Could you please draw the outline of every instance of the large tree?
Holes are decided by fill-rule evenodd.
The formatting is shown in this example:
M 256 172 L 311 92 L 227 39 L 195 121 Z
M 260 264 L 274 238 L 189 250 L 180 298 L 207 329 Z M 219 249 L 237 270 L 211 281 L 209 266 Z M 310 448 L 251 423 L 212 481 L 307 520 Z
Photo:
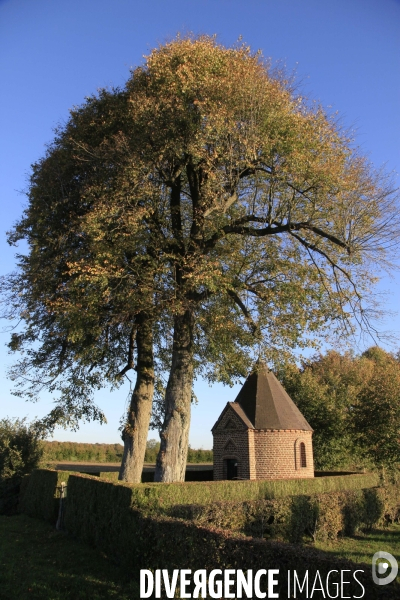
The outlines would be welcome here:
M 271 69 L 261 56 L 244 46 L 226 49 L 209 37 L 178 39 L 155 49 L 131 76 L 123 90 L 103 91 L 72 112 L 69 122 L 59 130 L 44 159 L 34 165 L 28 194 L 29 205 L 9 240 L 28 239 L 29 254 L 20 257 L 19 270 L 4 282 L 10 315 L 22 317 L 27 327 L 13 337 L 10 347 L 29 351 L 13 372 L 23 383 L 32 371 L 32 395 L 40 384 L 62 394 L 48 424 L 80 418 L 104 418 L 90 400 L 90 391 L 107 382 L 118 384 L 131 367 L 136 367 L 137 379 L 124 432 L 125 449 L 121 477 L 137 481 L 141 469 L 155 378 L 160 370 L 170 371 L 164 399 L 160 450 L 155 477 L 160 481 L 183 480 L 186 461 L 193 379 L 196 370 L 227 382 L 250 366 L 250 349 L 256 345 L 259 352 L 287 351 L 319 331 L 350 332 L 355 317 L 363 327 L 368 327 L 370 291 L 377 265 L 398 233 L 396 199 L 383 175 L 377 174 L 325 112 L 294 92 L 284 74 Z

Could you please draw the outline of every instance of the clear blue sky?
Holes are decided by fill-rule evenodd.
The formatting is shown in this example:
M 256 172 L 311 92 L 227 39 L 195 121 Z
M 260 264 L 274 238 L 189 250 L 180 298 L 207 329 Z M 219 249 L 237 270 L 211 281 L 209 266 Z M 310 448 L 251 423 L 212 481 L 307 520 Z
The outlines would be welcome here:
M 0 274 L 13 270 L 15 250 L 6 245 L 5 233 L 21 215 L 26 200 L 20 191 L 25 189 L 30 165 L 43 155 L 46 143 L 52 139 L 54 126 L 68 118 L 68 110 L 101 87 L 122 85 L 128 77 L 130 67 L 138 65 L 152 48 L 182 32 L 217 34 L 219 41 L 227 45 L 234 43 L 240 35 L 255 49 L 261 48 L 264 55 L 284 62 L 289 70 L 296 69 L 306 94 L 341 113 L 344 125 L 354 127 L 358 144 L 376 166 L 385 164 L 388 171 L 399 171 L 400 123 L 400 0 L 213 0 L 34 0 L 0 0 L 0 67 L 1 83 L 0 138 L 0 192 L 1 214 L 0 241 Z M 193 447 L 210 448 L 212 443 L 210 430 L 226 402 L 235 398 L 237 390 L 197 382 L 195 390 L 200 402 L 193 410 L 190 441 Z M 128 388 L 111 394 L 106 390 L 98 395 L 98 402 L 107 414 L 110 423 L 105 426 L 86 424 L 76 433 L 57 431 L 54 439 L 95 442 L 119 442 L 118 421 L 123 412 Z M 4 345 L 9 337 L 2 332 L 0 339 L 0 416 L 42 416 L 51 408 L 51 399 L 47 398 L 33 405 L 10 395 L 11 382 L 6 378 L 7 364 L 13 362 Z M 400 272 L 391 280 L 383 280 L 379 290 L 389 292 L 382 301 L 387 309 L 396 310 L 400 293 Z M 400 331 L 400 320 L 398 314 L 380 325 L 382 329 Z

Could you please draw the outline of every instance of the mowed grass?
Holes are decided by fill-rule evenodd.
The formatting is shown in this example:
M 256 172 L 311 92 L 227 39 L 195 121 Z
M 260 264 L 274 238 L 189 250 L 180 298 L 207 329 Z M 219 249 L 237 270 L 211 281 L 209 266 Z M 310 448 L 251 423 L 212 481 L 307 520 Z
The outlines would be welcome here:
M 139 600 L 139 587 L 137 583 L 129 580 L 129 576 L 99 552 L 80 543 L 57 531 L 50 524 L 22 515 L 10 517 L 0 516 L 0 600 L 22 600 L 29 599 L 52 600 L 101 600 L 105 599 L 122 600 Z
M 379 551 L 385 551 L 391 553 L 400 563 L 400 524 L 394 523 L 387 527 L 364 532 L 352 537 L 341 538 L 334 542 L 316 542 L 315 547 L 337 557 L 346 558 L 355 562 L 363 562 L 370 563 L 373 555 Z
M 358 563 L 365 563 L 371 565 L 373 555 L 379 551 L 383 551 L 388 552 L 394 556 L 400 564 L 400 524 L 394 523 L 387 527 L 364 532 L 352 537 L 341 538 L 334 542 L 316 542 L 315 547 L 333 556 L 340 558 L 345 558 Z M 400 574 L 397 579 L 400 583 Z

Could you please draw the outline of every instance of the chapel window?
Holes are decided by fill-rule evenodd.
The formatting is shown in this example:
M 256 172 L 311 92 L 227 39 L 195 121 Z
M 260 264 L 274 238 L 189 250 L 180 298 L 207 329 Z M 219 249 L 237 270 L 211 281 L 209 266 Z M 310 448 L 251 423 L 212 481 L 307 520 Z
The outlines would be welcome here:
M 304 442 L 301 442 L 299 447 L 300 451 L 300 466 L 303 468 L 307 467 L 306 454 L 306 450 Z

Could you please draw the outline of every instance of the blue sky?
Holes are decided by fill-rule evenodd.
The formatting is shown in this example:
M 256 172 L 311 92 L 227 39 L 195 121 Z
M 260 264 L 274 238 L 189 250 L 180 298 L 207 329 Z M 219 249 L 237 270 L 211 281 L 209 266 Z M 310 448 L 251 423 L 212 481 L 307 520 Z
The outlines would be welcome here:
M 23 194 L 31 164 L 43 155 L 46 143 L 52 139 L 54 127 L 68 118 L 68 110 L 101 87 L 123 85 L 129 74 L 129 68 L 140 64 L 152 48 L 182 32 L 217 34 L 220 43 L 231 45 L 241 36 L 254 49 L 262 49 L 264 55 L 285 63 L 289 71 L 295 69 L 304 92 L 330 110 L 339 110 L 344 126 L 354 128 L 357 143 L 377 167 L 384 165 L 399 186 L 400 116 L 400 0 L 273 0 L 155 0 L 70 0 L 66 2 L 50 0 L 0 0 L 0 71 L 2 91 L 0 107 L 0 275 L 13 271 L 15 250 L 7 245 L 5 233 L 21 215 L 25 202 Z M 190 440 L 193 447 L 209 448 L 212 444 L 210 430 L 226 402 L 234 399 L 238 390 L 196 382 L 195 390 L 200 403 L 193 410 Z M 85 424 L 77 433 L 58 430 L 54 439 L 95 442 L 119 442 L 118 424 L 130 389 L 126 387 L 114 393 L 104 389 L 96 399 L 108 416 L 108 425 Z M 7 367 L 13 360 L 4 346 L 8 334 L 0 333 L 0 417 L 42 416 L 51 409 L 51 398 L 45 398 L 36 404 L 26 403 L 10 395 L 12 384 L 6 377 Z M 400 295 L 400 272 L 390 280 L 385 277 L 378 288 L 384 294 L 383 307 L 396 312 Z M 398 335 L 400 322 L 398 313 L 379 326 Z

